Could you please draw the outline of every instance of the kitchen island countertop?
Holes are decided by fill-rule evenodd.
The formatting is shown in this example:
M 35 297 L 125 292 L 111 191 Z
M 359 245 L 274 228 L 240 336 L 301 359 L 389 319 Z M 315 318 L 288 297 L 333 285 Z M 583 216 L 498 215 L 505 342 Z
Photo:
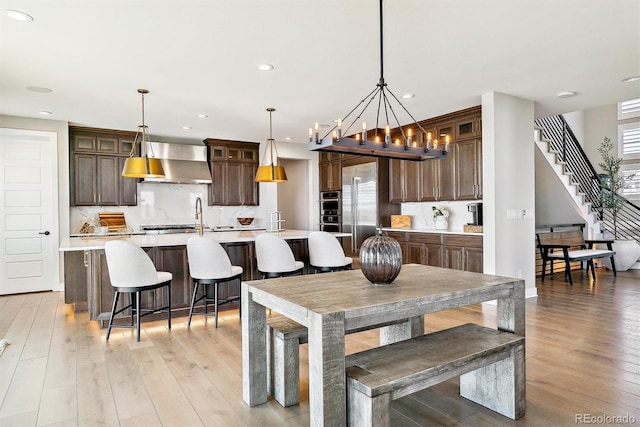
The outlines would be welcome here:
M 197 236 L 197 233 L 180 233 L 176 234 L 150 235 L 110 236 L 105 236 L 100 238 L 92 237 L 70 237 L 62 239 L 59 249 L 61 252 L 70 251 L 98 250 L 103 249 L 106 242 L 115 239 L 123 239 L 131 242 L 141 247 L 176 246 L 186 245 L 187 240 L 191 237 Z M 214 231 L 206 232 L 204 236 L 220 243 L 247 242 L 251 242 L 255 241 L 255 237 L 260 234 L 267 233 L 263 230 L 235 230 L 237 231 L 212 232 Z M 277 233 L 277 234 L 286 240 L 295 239 L 306 239 L 312 230 L 285 230 Z M 350 233 L 331 233 L 337 237 L 343 237 L 350 236 Z

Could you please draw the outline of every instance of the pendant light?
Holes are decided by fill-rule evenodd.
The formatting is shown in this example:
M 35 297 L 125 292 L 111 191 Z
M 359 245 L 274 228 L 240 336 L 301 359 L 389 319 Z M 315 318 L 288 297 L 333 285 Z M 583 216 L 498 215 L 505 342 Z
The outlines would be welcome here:
M 144 95 L 150 92 L 146 89 L 138 89 L 137 92 L 141 94 L 142 102 L 142 124 L 138 126 L 129 157 L 125 162 L 121 176 L 128 178 L 161 178 L 165 176 L 162 164 L 159 159 L 154 158 L 154 154 L 149 140 L 148 129 L 145 124 L 144 105 Z M 140 157 L 134 157 L 135 151 L 139 136 L 140 136 Z M 147 150 L 149 149 L 151 155 L 149 156 Z
M 275 144 L 275 141 L 272 136 L 272 114 L 276 109 L 271 107 L 266 109 L 269 113 L 270 130 L 262 163 L 258 168 L 255 178 L 255 182 L 274 182 L 278 183 L 287 181 L 286 173 L 283 167 L 279 165 L 279 158 Z M 270 156 L 270 164 L 266 164 L 267 152 Z
M 318 122 L 314 128 L 309 128 L 309 150 L 345 153 L 419 161 L 446 157 L 450 150 L 450 135 L 445 135 L 444 141 L 433 140 L 431 132 L 427 132 L 389 88 L 384 78 L 383 33 L 383 0 L 379 0 L 380 35 L 379 39 L 380 57 L 380 76 L 375 88 L 367 95 L 345 116 L 337 120 L 337 124 L 324 136 L 320 136 Z M 368 133 L 366 122 L 362 123 L 362 131 L 351 131 L 357 120 L 361 118 L 370 105 L 377 106 L 375 125 L 372 131 Z M 397 104 L 413 122 L 413 124 L 402 126 L 394 108 L 393 104 Z M 395 122 L 398 135 L 397 142 L 392 142 L 390 122 Z M 374 133 L 373 139 L 367 137 L 369 133 Z M 354 120 L 348 119 L 356 112 Z M 343 123 L 348 126 L 343 130 Z M 383 122 L 380 119 L 381 113 Z

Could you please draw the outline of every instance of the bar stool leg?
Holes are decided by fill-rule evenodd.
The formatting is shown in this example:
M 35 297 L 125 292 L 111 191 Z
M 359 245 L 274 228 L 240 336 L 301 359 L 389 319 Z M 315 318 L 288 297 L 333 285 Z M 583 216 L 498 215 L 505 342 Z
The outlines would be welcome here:
M 140 302 L 141 298 L 140 297 L 141 293 L 142 292 L 139 291 L 135 292 L 136 304 L 136 322 L 137 340 L 139 343 L 140 339 Z
M 106 336 L 106 341 L 110 340 L 109 339 L 112 326 L 115 313 L 119 296 L 119 292 L 115 291 L 113 304 L 112 309 L 109 320 L 107 333 Z
M 189 312 L 188 323 L 188 328 L 190 328 L 190 326 L 192 318 L 193 311 L 197 295 L 198 285 L 199 287 L 199 283 L 198 281 L 194 281 L 194 288 L 193 295 L 191 300 L 191 304 Z
M 168 300 L 168 329 L 171 330 L 171 282 L 169 282 L 168 286 L 167 284 Z
M 214 288 L 214 299 L 215 319 L 215 328 L 219 327 L 218 326 L 218 297 L 219 283 L 215 281 Z

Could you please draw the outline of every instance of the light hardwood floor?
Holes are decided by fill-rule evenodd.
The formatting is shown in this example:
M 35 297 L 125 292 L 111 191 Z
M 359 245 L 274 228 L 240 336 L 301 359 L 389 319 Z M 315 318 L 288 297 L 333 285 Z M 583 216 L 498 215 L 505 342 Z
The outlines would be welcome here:
M 138 344 L 131 330 L 115 329 L 109 342 L 105 342 L 105 330 L 89 320 L 86 312 L 74 312 L 58 291 L 0 297 L 0 336 L 12 341 L 0 358 L 0 426 L 201 426 L 303 426 L 308 425 L 308 383 L 306 345 L 301 347 L 301 404 L 285 409 L 270 399 L 266 404 L 250 408 L 242 401 L 240 321 L 236 310 L 222 312 L 219 329 L 214 329 L 212 318 L 195 317 L 190 331 L 186 327 L 186 318 L 175 319 L 171 333 L 166 329 L 166 321 L 144 323 L 142 341 Z M 615 280 L 609 270 L 597 269 L 597 283 L 592 283 L 586 273 L 575 271 L 573 288 L 558 275 L 537 285 L 539 297 L 526 301 L 527 414 L 518 421 L 509 420 L 458 396 L 456 379 L 393 402 L 393 426 L 573 426 L 579 414 L 635 417 L 635 424 L 640 425 L 640 270 L 621 272 Z M 432 331 L 468 322 L 495 326 L 495 306 L 477 305 L 430 315 L 425 320 L 427 330 Z M 347 336 L 347 352 L 353 352 L 377 345 L 377 330 Z

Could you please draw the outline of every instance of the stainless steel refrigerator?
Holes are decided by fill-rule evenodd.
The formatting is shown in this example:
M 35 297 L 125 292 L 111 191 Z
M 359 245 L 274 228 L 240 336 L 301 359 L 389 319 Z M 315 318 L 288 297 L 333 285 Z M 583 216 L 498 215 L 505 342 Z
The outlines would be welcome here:
M 361 245 L 366 238 L 374 235 L 378 226 L 377 175 L 377 162 L 371 162 L 342 168 L 342 231 L 349 233 L 353 236 L 343 238 L 343 245 L 345 252 L 348 256 L 358 256 Z

